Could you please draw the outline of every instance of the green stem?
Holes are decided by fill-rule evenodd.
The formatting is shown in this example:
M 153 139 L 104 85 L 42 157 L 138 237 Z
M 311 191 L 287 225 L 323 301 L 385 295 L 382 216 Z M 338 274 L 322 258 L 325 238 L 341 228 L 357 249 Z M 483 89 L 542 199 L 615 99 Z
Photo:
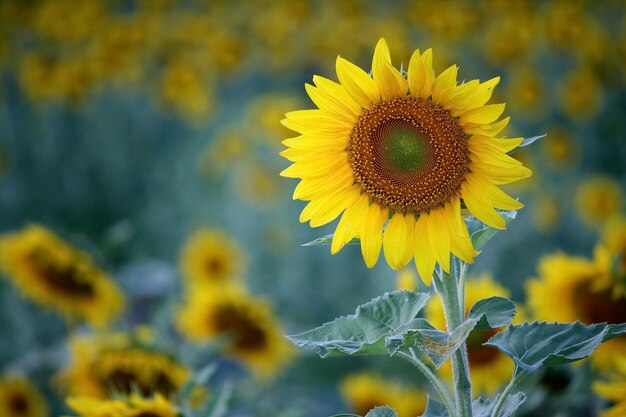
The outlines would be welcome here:
M 448 331 L 450 332 L 462 324 L 465 319 L 464 300 L 465 296 L 464 292 L 465 270 L 461 261 L 454 257 L 452 259 L 452 274 L 447 274 L 440 270 L 433 278 L 435 288 L 439 295 L 443 304 L 447 327 Z M 471 384 L 469 376 L 469 369 L 466 343 L 464 342 L 458 350 L 453 354 L 452 363 L 455 392 L 456 408 L 458 417 L 472 417 L 472 407 Z
M 431 370 L 424 362 L 419 359 L 412 348 L 410 350 L 410 355 L 403 352 L 398 352 L 398 355 L 408 361 L 419 369 L 432 385 L 435 390 L 439 395 L 445 406 L 450 416 L 451 417 L 456 417 L 455 404 L 448 390 L 442 382 Z
M 502 408 L 504 405 L 507 398 L 511 392 L 528 374 L 528 373 L 524 371 L 520 371 L 516 368 L 513 379 L 509 383 L 505 389 L 500 396 L 497 402 L 491 415 L 491 417 L 498 417 L 500 413 Z

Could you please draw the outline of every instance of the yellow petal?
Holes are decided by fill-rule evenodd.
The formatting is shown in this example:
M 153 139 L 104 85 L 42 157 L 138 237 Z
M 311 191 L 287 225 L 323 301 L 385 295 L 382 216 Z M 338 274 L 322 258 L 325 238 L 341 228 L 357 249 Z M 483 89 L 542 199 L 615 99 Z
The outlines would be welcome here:
M 493 104 L 487 105 L 474 109 L 468 111 L 464 113 L 460 116 L 460 124 L 465 125 L 466 123 L 483 124 L 489 124 L 493 122 L 499 118 L 504 111 L 506 105 L 503 102 L 498 104 Z
M 352 171 L 349 169 L 344 169 L 332 173 L 326 176 L 310 179 L 303 179 L 296 187 L 293 194 L 293 199 L 310 200 L 316 197 L 320 197 L 336 191 L 345 189 L 353 185 L 354 181 Z
M 503 139 L 486 136 L 474 135 L 467 142 L 469 148 L 477 151 L 478 152 L 483 149 L 488 148 L 503 153 L 507 153 L 518 147 L 523 142 L 524 138 L 509 138 Z
M 486 164 L 502 167 L 509 168 L 515 168 L 519 166 L 524 165 L 520 161 L 506 154 L 499 151 L 488 148 L 484 148 L 477 151 L 472 147 L 470 146 L 469 152 L 471 161 L 480 161 Z
M 373 58 L 372 67 L 373 78 L 383 98 L 388 99 L 401 96 L 405 96 L 407 91 L 407 85 L 406 81 L 399 71 L 392 66 L 389 50 L 385 40 L 381 38 L 376 46 Z
M 280 175 L 284 177 L 293 178 L 314 178 L 326 175 L 341 169 L 348 164 L 347 153 L 343 152 L 344 153 L 331 154 L 325 154 L 317 153 L 299 160 L 281 172 Z
M 281 120 L 281 124 L 290 129 L 303 134 L 308 134 L 314 136 L 323 136 L 327 137 L 344 136 L 349 135 L 354 125 L 341 120 L 324 113 L 318 109 L 314 110 L 302 110 L 285 113 L 286 118 Z
M 358 116 L 361 112 L 361 106 L 353 99 L 350 96 L 341 85 L 333 81 L 323 77 L 316 75 L 313 78 L 314 84 L 324 93 L 328 96 L 334 97 L 343 105 L 347 107 L 353 114 Z
M 388 209 L 382 209 L 378 204 L 374 203 L 368 209 L 363 222 L 360 235 L 361 239 L 361 248 L 363 257 L 368 268 L 372 268 L 376 263 L 378 259 L 382 245 L 382 228 L 388 217 Z
M 500 77 L 495 77 L 485 82 L 480 84 L 473 89 L 469 96 L 467 101 L 458 104 L 451 113 L 455 117 L 468 111 L 474 109 L 481 107 L 488 102 L 492 95 L 493 91 L 500 81 Z
M 426 80 L 425 73 L 425 69 L 421 59 L 420 53 L 419 49 L 414 51 L 409 62 L 408 73 L 407 71 L 408 84 L 409 90 L 411 95 L 419 97 L 424 87 L 424 84 Z
M 441 208 L 430 210 L 430 212 L 427 223 L 428 239 L 435 257 L 438 262 L 446 273 L 450 273 L 450 239 L 448 227 L 446 223 L 452 219 L 445 219 L 445 210 Z
M 360 229 L 369 206 L 369 197 L 363 193 L 356 202 L 347 208 L 343 214 L 338 224 L 334 234 L 331 246 L 331 252 L 334 256 L 347 243 L 359 234 Z
M 441 104 L 447 96 L 451 89 L 456 86 L 456 81 L 458 68 L 456 65 L 452 65 L 438 76 L 434 82 L 432 89 L 432 99 L 434 103 Z
M 341 101 L 338 97 L 334 96 L 319 88 L 313 86 L 309 84 L 305 84 L 305 88 L 310 98 L 317 107 L 331 114 L 335 117 L 339 118 L 349 123 L 353 124 L 356 120 L 358 114 L 353 111 L 350 106 L 343 103 Z
M 450 228 L 451 252 L 459 258 L 468 263 L 473 263 L 473 258 L 478 253 L 474 250 L 468 230 L 465 222 L 461 215 L 460 199 L 457 197 L 453 197 L 446 207 L 449 212 L 448 216 L 454 221 L 448 223 Z
M 320 152 L 338 150 L 344 150 L 347 148 L 349 141 L 349 136 L 336 136 L 332 138 L 320 138 L 311 136 L 301 135 L 301 136 L 286 139 L 281 142 L 285 146 L 302 150 L 308 150 L 312 152 Z
M 374 81 L 367 73 L 357 66 L 338 56 L 336 63 L 336 71 L 341 84 L 345 89 L 349 96 L 363 108 L 369 108 L 374 104 L 380 102 L 380 94 Z
M 473 189 L 477 189 L 481 190 L 484 196 L 491 201 L 492 206 L 504 210 L 518 210 L 524 207 L 524 204 L 514 199 L 507 194 L 494 184 L 486 177 L 480 174 L 474 173 L 469 173 L 466 177 L 466 181 L 470 182 Z
M 470 168 L 472 172 L 480 173 L 486 176 L 495 184 L 506 184 L 530 177 L 532 175 L 532 171 L 522 165 L 514 167 L 503 167 L 485 163 L 481 161 L 476 160 L 471 163 Z
M 506 229 L 506 224 L 499 214 L 494 210 L 489 200 L 485 199 L 481 193 L 481 190 L 477 189 L 468 181 L 464 181 L 462 184 L 461 191 L 465 204 L 472 214 L 481 221 L 491 227 L 502 230 Z
M 361 192 L 359 187 L 353 187 L 347 191 L 339 190 L 334 194 L 325 199 L 323 203 L 318 206 L 317 209 L 312 216 L 310 222 L 310 227 L 318 227 L 326 224 L 332 221 L 343 212 L 346 208 L 354 203 L 360 196 Z
M 406 221 L 404 214 L 396 212 L 389 222 L 383 234 L 383 247 L 385 258 L 392 269 L 399 270 L 403 268 L 410 260 L 413 248 L 414 223 Z M 406 217 L 414 218 L 414 214 L 410 214 Z
M 421 213 L 415 224 L 414 245 L 414 256 L 416 267 L 421 279 L 426 285 L 430 286 L 435 265 L 435 259 L 428 237 L 427 222 L 428 224 L 428 214 L 424 213 Z
M 423 98 L 427 98 L 431 96 L 433 84 L 435 80 L 435 75 L 433 67 L 433 56 L 432 49 L 428 49 L 422 54 L 421 59 L 422 64 L 424 69 L 424 79 L 423 88 L 419 95 L 419 96 Z
M 478 80 L 471 80 L 473 81 L 456 86 L 441 103 L 443 107 L 449 110 L 453 114 L 459 110 L 467 107 L 469 102 L 471 101 L 479 84 Z
M 478 135 L 490 136 L 494 136 L 501 132 L 508 124 L 510 120 L 510 116 L 492 124 L 477 124 L 469 123 L 464 125 L 464 129 L 467 134 Z

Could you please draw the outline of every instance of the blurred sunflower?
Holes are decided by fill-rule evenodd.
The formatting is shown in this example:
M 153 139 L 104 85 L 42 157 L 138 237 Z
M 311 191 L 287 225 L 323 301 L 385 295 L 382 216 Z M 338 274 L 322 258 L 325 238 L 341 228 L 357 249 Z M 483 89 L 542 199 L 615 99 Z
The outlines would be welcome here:
M 626 413 L 626 355 L 622 352 L 608 376 L 608 381 L 597 381 L 593 383 L 592 387 L 595 392 L 609 401 L 611 404 L 610 408 L 601 413 L 601 417 L 623 417 Z
M 72 396 L 84 396 L 103 399 L 108 398 L 113 394 L 129 394 L 133 392 L 139 392 L 144 395 L 161 394 L 168 397 L 176 394 L 192 373 L 171 356 L 151 349 L 127 334 L 111 334 L 88 338 L 74 338 L 70 344 L 74 362 L 59 374 L 58 381 L 63 391 Z
M 153 398 L 144 398 L 133 393 L 128 399 L 113 399 L 105 400 L 86 397 L 71 397 L 66 400 L 69 407 L 79 414 L 80 417 L 176 417 L 179 415 L 174 405 L 160 394 L 156 394 Z
M 47 405 L 44 398 L 34 386 L 25 378 L 21 376 L 7 376 L 0 379 L 0 416 L 5 417 L 48 417 L 48 412 Z
M 368 268 L 375 266 L 382 247 L 389 266 L 399 270 L 415 258 L 420 277 L 429 284 L 436 262 L 449 273 L 451 253 L 471 264 L 476 254 L 461 214 L 461 200 L 473 215 L 493 228 L 505 229 L 505 222 L 494 208 L 517 210 L 524 206 L 500 190 L 499 185 L 513 182 L 530 176 L 532 172 L 507 153 L 519 146 L 523 139 L 502 139 L 494 137 L 507 125 L 509 118 L 497 121 L 504 110 L 505 104 L 487 104 L 500 77 L 481 83 L 477 79 L 457 86 L 457 65 L 452 65 L 436 78 L 432 66 L 432 51 L 415 51 L 409 63 L 407 78 L 391 65 L 390 54 L 385 39 L 380 39 L 375 50 L 372 65 L 372 76 L 341 57 L 337 58 L 337 73 L 341 84 L 316 76 L 312 79 L 316 86 L 306 85 L 307 92 L 319 109 L 288 112 L 282 124 L 302 135 L 283 141 L 288 148 L 280 154 L 294 163 L 282 172 L 282 176 L 302 179 L 294 191 L 294 199 L 310 200 L 299 218 L 315 227 L 329 223 L 343 213 L 334 235 L 331 250 L 335 254 L 354 237 L 360 237 L 363 257 Z
M 224 353 L 248 365 L 259 377 L 270 377 L 289 361 L 293 355 L 293 348 L 282 335 L 282 330 L 277 320 L 273 315 L 266 300 L 252 299 L 238 287 L 229 287 L 218 290 L 200 291 L 192 293 L 178 315 L 178 326 L 182 334 L 190 340 L 199 341 L 225 337 Z
M 617 217 L 609 221 L 606 225 L 601 239 L 595 250 L 595 260 L 609 273 L 604 275 L 604 278 L 609 280 L 606 285 L 613 286 L 613 296 L 626 298 L 626 217 Z
M 467 348 L 473 389 L 478 392 L 490 395 L 495 394 L 503 385 L 509 381 L 514 369 L 513 363 L 510 358 L 495 348 L 482 345 L 502 329 L 493 329 L 485 331 L 472 331 L 467 340 Z M 509 291 L 498 283 L 489 275 L 485 274 L 477 278 L 467 280 L 465 301 L 466 315 L 471 307 L 479 300 L 493 296 L 510 297 Z M 443 307 L 439 298 L 431 298 L 425 309 L 425 318 L 438 328 L 445 329 L 446 325 Z M 441 369 L 442 374 L 451 379 L 453 375 L 449 360 Z
M 416 275 L 413 270 L 409 269 L 404 269 L 396 274 L 396 289 L 400 290 L 403 289 L 410 291 L 416 291 L 418 287 L 418 279 Z
M 618 214 L 623 203 L 624 197 L 622 187 L 618 181 L 611 177 L 598 175 L 585 180 L 578 187 L 576 191 L 576 204 L 579 214 L 586 223 L 590 225 L 600 225 L 609 219 Z
M 602 263 L 589 260 L 579 257 L 572 257 L 561 253 L 557 253 L 543 257 L 538 266 L 539 277 L 527 282 L 526 287 L 528 304 L 536 319 L 549 321 L 568 322 L 580 321 L 586 324 L 601 323 L 617 324 L 626 322 L 626 293 L 614 290 L 615 282 L 611 279 L 609 270 Z M 600 346 L 597 353 L 592 356 L 593 363 L 601 368 L 607 368 L 611 366 L 615 357 L 626 350 L 626 340 L 617 338 Z
M 380 376 L 375 374 L 365 372 L 350 375 L 341 382 L 340 389 L 341 394 L 344 400 L 354 412 L 360 415 L 365 415 L 374 407 L 387 405 L 395 409 L 399 417 L 412 417 L 422 414 L 426 408 L 427 394 L 417 389 L 410 388 L 403 384 L 387 380 Z
M 23 294 L 41 305 L 52 308 L 62 313 L 69 319 L 80 318 L 97 327 L 104 327 L 120 314 L 124 307 L 124 296 L 109 276 L 95 266 L 88 255 L 72 247 L 48 230 L 38 225 L 32 225 L 18 232 L 0 236 L 0 262 L 3 273 L 20 289 Z
M 203 284 L 222 285 L 234 280 L 238 279 L 243 269 L 242 253 L 237 243 L 223 232 L 207 228 L 202 228 L 197 230 L 190 236 L 181 253 L 180 260 L 180 265 L 184 278 L 191 284 Z

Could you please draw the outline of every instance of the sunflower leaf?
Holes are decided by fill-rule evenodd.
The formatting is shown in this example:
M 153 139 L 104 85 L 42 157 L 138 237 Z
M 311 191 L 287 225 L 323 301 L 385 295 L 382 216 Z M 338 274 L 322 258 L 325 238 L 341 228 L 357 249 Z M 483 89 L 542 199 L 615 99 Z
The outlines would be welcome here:
M 518 147 L 517 149 L 528 146 L 532 144 L 536 141 L 544 138 L 548 135 L 547 134 L 544 134 L 540 135 L 528 138 L 525 138 Z
M 480 398 L 476 400 L 472 401 L 473 417 L 490 417 L 492 413 L 502 394 L 498 394 L 492 402 L 492 400 Z M 526 395 L 521 392 L 510 395 L 506 398 L 502 407 L 497 417 L 509 417 L 517 410 L 526 399 Z
M 437 368 L 447 361 L 462 344 L 467 338 L 476 325 L 478 321 L 477 319 L 471 319 L 466 321 L 451 332 L 442 331 L 437 329 L 424 319 L 417 319 L 400 328 L 392 335 L 386 338 L 386 342 L 390 355 L 395 354 L 398 350 L 414 347 L 426 354 Z
M 295 335 L 287 337 L 291 342 L 300 347 L 304 346 L 314 348 L 321 357 L 355 355 L 389 354 L 384 339 L 396 333 L 398 329 L 402 328 L 409 323 L 414 322 L 418 314 L 427 302 L 429 295 L 425 293 L 417 293 L 401 290 L 386 294 L 358 307 L 355 314 L 338 318 L 317 328 Z
M 496 296 L 480 300 L 472 306 L 468 315 L 468 319 L 473 319 L 477 320 L 476 326 L 473 328 L 476 330 L 484 330 L 495 329 L 509 325 L 516 312 L 514 303 L 506 298 Z
M 470 217 L 466 217 L 466 221 L 469 233 L 471 237 L 471 241 L 475 250 L 480 250 L 485 244 L 489 240 L 496 234 L 499 230 L 486 225 L 471 215 Z M 498 210 L 498 213 L 503 216 L 506 224 L 508 224 L 517 217 L 517 211 L 506 211 Z
M 513 359 L 516 365 L 516 373 L 523 371 L 531 373 L 543 366 L 561 364 L 580 360 L 589 356 L 603 342 L 620 335 L 626 333 L 626 326 L 620 325 L 595 324 L 587 326 L 579 322 L 573 323 L 557 323 L 534 322 L 509 326 L 507 329 L 493 336 L 485 345 L 495 347 Z
M 387 406 L 382 406 L 384 407 L 376 407 L 368 412 L 365 417 L 398 417 L 397 412 L 393 409 Z
M 445 405 L 435 400 L 429 395 L 426 409 L 424 413 L 419 417 L 449 417 L 449 414 Z

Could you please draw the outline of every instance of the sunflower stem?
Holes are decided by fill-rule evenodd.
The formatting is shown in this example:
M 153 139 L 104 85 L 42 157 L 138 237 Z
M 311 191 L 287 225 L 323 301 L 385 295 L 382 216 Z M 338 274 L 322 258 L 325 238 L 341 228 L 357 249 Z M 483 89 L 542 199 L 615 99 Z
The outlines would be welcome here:
M 454 400 L 448 390 L 442 382 L 423 361 L 422 362 L 411 347 L 410 351 L 410 355 L 404 352 L 398 352 L 399 356 L 405 359 L 415 366 L 428 380 L 439 395 L 447 410 L 450 417 L 457 417 Z
M 447 328 L 449 332 L 461 325 L 465 319 L 464 301 L 465 297 L 464 291 L 465 275 L 466 268 L 463 262 L 452 256 L 451 269 L 452 274 L 449 274 L 438 268 L 433 280 L 435 288 L 441 299 L 444 307 Z M 452 363 L 455 393 L 456 412 L 458 417 L 472 417 L 472 407 L 471 384 L 469 376 L 469 369 L 466 343 L 464 342 L 458 350 L 453 354 Z
M 497 402 L 491 415 L 491 417 L 498 417 L 500 413 L 502 408 L 504 405 L 507 398 L 511 392 L 528 374 L 528 373 L 524 371 L 520 371 L 519 372 L 517 368 L 514 373 L 514 376 L 500 396 Z

